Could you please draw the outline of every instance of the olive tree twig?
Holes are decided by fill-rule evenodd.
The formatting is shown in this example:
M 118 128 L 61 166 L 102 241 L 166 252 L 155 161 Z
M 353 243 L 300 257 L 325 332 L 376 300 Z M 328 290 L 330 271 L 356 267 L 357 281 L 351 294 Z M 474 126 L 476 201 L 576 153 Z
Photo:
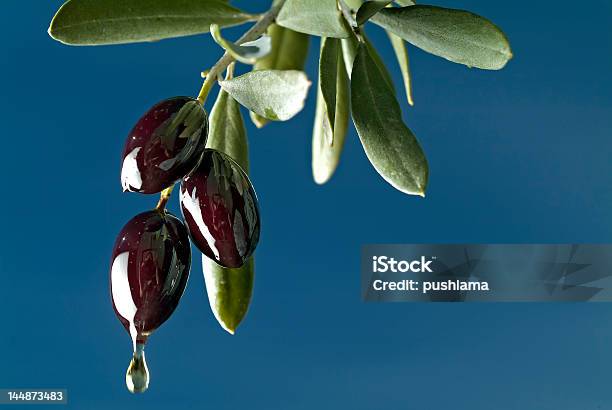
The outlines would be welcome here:
M 286 0 L 280 0 L 275 2 L 268 12 L 263 15 L 255 25 L 254 25 L 235 42 L 239 45 L 243 43 L 255 40 L 265 33 L 267 29 L 275 20 Z M 208 72 L 204 82 L 197 98 L 200 103 L 204 104 L 208 95 L 218 78 L 234 59 L 228 52 L 225 52 L 223 56 L 217 62 Z

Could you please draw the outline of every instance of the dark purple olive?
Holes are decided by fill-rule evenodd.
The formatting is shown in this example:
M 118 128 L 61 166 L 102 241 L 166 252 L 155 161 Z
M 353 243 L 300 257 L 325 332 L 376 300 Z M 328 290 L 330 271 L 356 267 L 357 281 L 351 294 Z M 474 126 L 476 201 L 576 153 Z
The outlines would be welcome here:
M 123 190 L 148 194 L 160 192 L 182 178 L 195 168 L 205 147 L 208 131 L 208 125 L 207 114 L 203 107 L 197 100 L 187 97 L 175 97 L 163 101 L 155 105 L 139 120 L 130 133 L 126 142 L 122 159 L 121 179 Z
M 184 178 L 181 184 L 180 200 L 182 212 L 191 238 L 197 247 L 207 256 L 222 266 L 230 268 L 237 268 L 242 266 L 252 254 L 259 240 L 260 228 L 260 218 L 256 194 L 248 177 L 238 164 L 228 156 L 218 151 L 206 149 L 199 166 L 191 174 Z
M 135 347 L 145 343 L 149 335 L 169 318 L 177 306 L 185 288 L 190 270 L 191 252 L 187 229 L 179 219 L 171 214 L 154 210 L 139 214 L 125 225 L 118 236 L 113 249 L 110 274 L 111 297 L 115 313 L 132 338 Z

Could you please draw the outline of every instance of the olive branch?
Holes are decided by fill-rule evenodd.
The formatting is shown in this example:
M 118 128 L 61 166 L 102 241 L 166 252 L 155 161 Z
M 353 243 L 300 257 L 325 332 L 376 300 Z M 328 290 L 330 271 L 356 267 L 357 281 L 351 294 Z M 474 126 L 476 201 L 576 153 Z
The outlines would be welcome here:
M 209 129 L 206 147 L 223 154 L 209 154 L 230 169 L 236 164 L 244 171 L 244 183 L 249 166 L 246 131 L 239 105 L 246 107 L 254 124 L 260 129 L 271 121 L 287 121 L 302 111 L 311 83 L 304 71 L 311 36 L 321 37 L 316 95 L 316 109 L 312 137 L 312 169 L 315 182 L 322 185 L 330 180 L 338 166 L 351 118 L 369 161 L 385 181 L 398 190 L 410 195 L 425 196 L 429 177 L 429 168 L 425 153 L 415 135 L 403 121 L 401 107 L 391 75 L 363 27 L 370 23 L 378 25 L 386 31 L 397 59 L 408 104 L 414 105 L 407 43 L 452 62 L 485 70 L 501 70 L 513 56 L 506 35 L 489 20 L 470 12 L 427 5 L 417 5 L 411 0 L 274 0 L 268 11 L 258 15 L 243 11 L 222 0 L 68 0 L 60 8 L 51 22 L 49 33 L 53 39 L 69 45 L 88 46 L 145 42 L 210 32 L 217 44 L 225 50 L 222 57 L 208 70 L 202 73 L 205 80 L 194 104 L 202 110 L 215 84 L 221 87 L 206 124 L 206 115 L 187 105 L 186 113 L 194 113 L 199 128 Z M 250 255 L 241 267 L 224 267 L 206 255 L 202 259 L 210 305 L 221 326 L 232 334 L 244 318 L 250 303 L 254 276 L 254 260 Z M 136 351 L 130 370 L 133 391 L 143 391 L 148 385 L 143 353 Z M 223 37 L 221 29 L 246 23 L 255 23 L 235 42 Z M 174 183 L 164 186 L 156 209 L 162 215 L 173 188 Z M 251 72 L 235 77 L 232 69 L 237 62 L 252 66 Z M 139 218 L 159 218 L 158 214 L 142 214 Z M 181 224 L 169 218 L 164 224 Z

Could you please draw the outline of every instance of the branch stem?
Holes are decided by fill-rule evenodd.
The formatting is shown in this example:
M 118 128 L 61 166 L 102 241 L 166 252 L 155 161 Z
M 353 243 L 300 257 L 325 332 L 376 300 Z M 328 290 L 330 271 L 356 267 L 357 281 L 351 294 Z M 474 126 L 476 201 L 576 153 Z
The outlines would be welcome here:
M 170 197 L 174 188 L 174 183 L 173 185 L 163 190 L 160 195 L 160 198 L 156 207 L 156 211 L 163 212 Z
M 238 45 L 255 40 L 265 33 L 267 29 L 275 20 L 286 0 L 280 0 L 275 2 L 268 12 L 262 15 L 258 22 L 254 25 L 236 41 Z M 208 72 L 204 82 L 197 98 L 202 105 L 205 103 L 207 97 L 218 78 L 234 59 L 229 53 L 225 52 L 223 56 L 217 62 Z
M 274 22 L 286 0 L 276 0 L 273 4 L 269 11 L 262 15 L 256 23 L 235 42 L 240 45 L 246 42 L 253 41 L 265 33 L 268 27 Z M 197 98 L 198 101 L 203 105 L 214 84 L 222 74 L 235 60 L 229 53 L 226 52 L 206 74 L 204 82 Z M 161 192 L 159 201 L 156 207 L 156 211 L 163 212 L 174 188 L 174 184 Z M 229 67 L 228 78 L 231 78 L 233 74 L 233 67 Z
M 358 27 L 357 23 L 355 19 L 353 10 L 342 0 L 340 0 L 338 3 L 341 12 L 343 16 L 352 29 L 354 29 Z

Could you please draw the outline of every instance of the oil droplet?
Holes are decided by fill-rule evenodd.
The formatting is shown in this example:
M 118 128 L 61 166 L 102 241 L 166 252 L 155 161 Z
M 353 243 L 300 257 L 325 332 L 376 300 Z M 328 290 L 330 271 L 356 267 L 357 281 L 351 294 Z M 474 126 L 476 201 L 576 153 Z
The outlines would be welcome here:
M 149 383 L 149 373 L 145 358 L 144 347 L 144 343 L 138 343 L 135 348 L 133 356 L 126 373 L 126 383 L 128 390 L 132 393 L 141 393 L 147 390 Z

